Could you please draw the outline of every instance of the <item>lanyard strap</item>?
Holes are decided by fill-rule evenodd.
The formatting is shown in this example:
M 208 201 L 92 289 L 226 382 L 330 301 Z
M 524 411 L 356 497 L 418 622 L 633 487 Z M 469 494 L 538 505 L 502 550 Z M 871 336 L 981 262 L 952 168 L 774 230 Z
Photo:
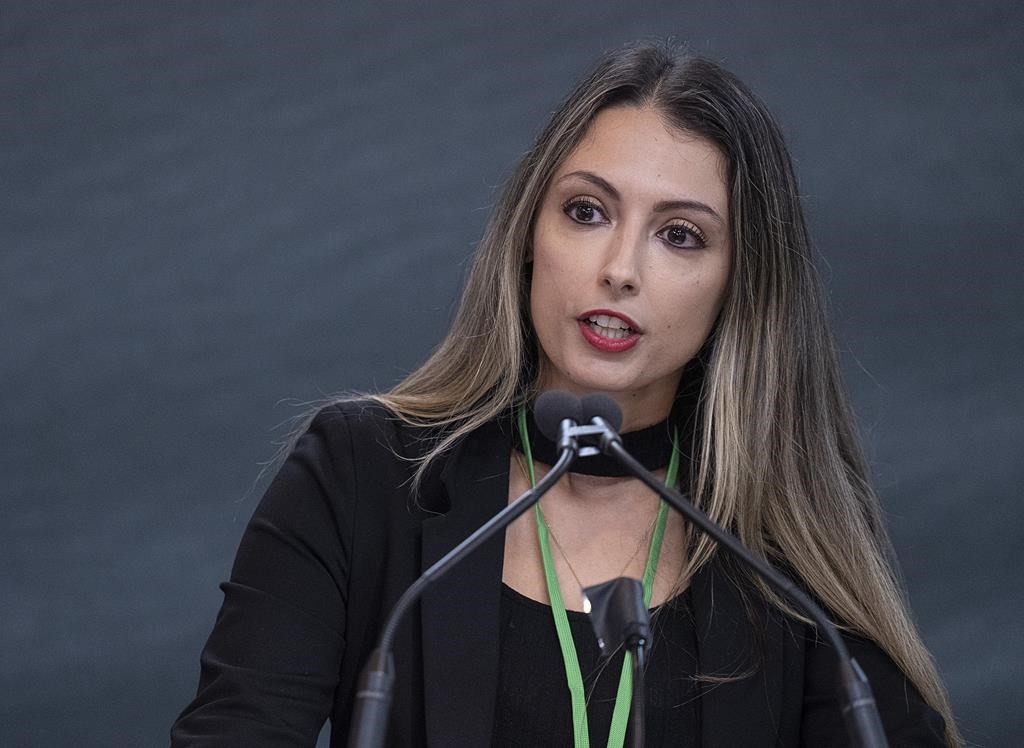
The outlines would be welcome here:
M 575 645 L 569 624 L 549 543 L 549 532 L 538 503 L 534 510 L 546 582 L 555 626 L 560 646 L 571 698 L 575 748 L 589 748 L 589 731 L 586 707 L 586 696 Z M 624 743 L 632 699 L 632 654 L 627 651 L 624 658 L 608 739 L 608 748 L 621 748 Z M 662 500 L 651 539 L 643 580 L 643 596 L 645 605 L 649 605 L 668 514 L 668 505 Z M 518 412 L 518 427 L 527 465 L 531 486 L 537 486 L 527 426 L 525 407 L 521 406 Z M 677 439 L 674 433 L 672 453 L 666 475 L 666 485 L 674 485 L 677 477 L 679 458 Z

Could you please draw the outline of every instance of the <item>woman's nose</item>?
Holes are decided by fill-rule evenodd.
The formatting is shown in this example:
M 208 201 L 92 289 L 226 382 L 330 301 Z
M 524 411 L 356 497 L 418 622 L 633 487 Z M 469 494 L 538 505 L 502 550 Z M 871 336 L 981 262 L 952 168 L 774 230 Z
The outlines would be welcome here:
M 616 294 L 629 294 L 637 292 L 640 286 L 640 264 L 643 248 L 643 237 L 636 232 L 622 230 L 615 233 L 608 247 L 602 273 L 602 283 Z

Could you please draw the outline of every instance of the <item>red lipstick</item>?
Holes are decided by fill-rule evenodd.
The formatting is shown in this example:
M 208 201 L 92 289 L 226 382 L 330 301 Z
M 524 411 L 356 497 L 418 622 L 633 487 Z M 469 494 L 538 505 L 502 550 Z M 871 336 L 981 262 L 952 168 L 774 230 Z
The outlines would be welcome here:
M 615 353 L 623 352 L 633 347 L 639 340 L 642 332 L 634 321 L 619 312 L 604 309 L 588 310 L 577 319 L 583 338 L 594 347 L 602 352 Z M 630 328 L 625 333 L 617 332 L 623 328 L 613 323 L 607 327 L 599 322 L 609 323 L 613 320 L 600 320 L 601 317 L 614 318 Z M 609 333 L 616 336 L 609 338 Z

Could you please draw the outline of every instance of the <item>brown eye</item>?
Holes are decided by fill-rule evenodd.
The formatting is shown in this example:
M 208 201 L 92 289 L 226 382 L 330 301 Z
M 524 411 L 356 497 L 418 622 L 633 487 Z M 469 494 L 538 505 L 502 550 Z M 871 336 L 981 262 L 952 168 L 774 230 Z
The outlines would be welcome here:
M 596 211 L 592 206 L 585 204 L 578 204 L 572 210 L 572 217 L 582 222 L 591 222 L 593 219 Z
M 592 224 L 601 222 L 604 218 L 601 208 L 593 202 L 586 200 L 577 199 L 570 201 L 563 205 L 563 210 L 569 218 L 578 223 L 585 224 Z
M 659 236 L 670 245 L 674 247 L 688 249 L 698 249 L 706 246 L 706 240 L 702 233 L 695 226 L 684 224 L 672 224 L 659 232 Z

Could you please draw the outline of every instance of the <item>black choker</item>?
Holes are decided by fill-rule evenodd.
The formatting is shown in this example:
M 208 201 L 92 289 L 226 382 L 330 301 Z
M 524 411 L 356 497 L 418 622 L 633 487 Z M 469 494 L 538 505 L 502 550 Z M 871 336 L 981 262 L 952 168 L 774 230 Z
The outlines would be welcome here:
M 621 434 L 624 446 L 646 469 L 653 471 L 665 468 L 669 463 L 672 451 L 672 436 L 669 420 L 635 431 Z M 572 473 L 609 477 L 625 477 L 631 475 L 617 460 L 603 454 L 578 458 L 572 467 Z M 557 461 L 557 449 L 555 443 L 542 434 L 537 427 L 533 415 L 532 408 L 527 408 L 527 431 L 534 460 L 550 466 Z M 689 464 L 687 451 L 681 443 L 680 478 L 685 478 Z M 513 445 L 518 451 L 524 452 L 517 429 L 513 429 Z

